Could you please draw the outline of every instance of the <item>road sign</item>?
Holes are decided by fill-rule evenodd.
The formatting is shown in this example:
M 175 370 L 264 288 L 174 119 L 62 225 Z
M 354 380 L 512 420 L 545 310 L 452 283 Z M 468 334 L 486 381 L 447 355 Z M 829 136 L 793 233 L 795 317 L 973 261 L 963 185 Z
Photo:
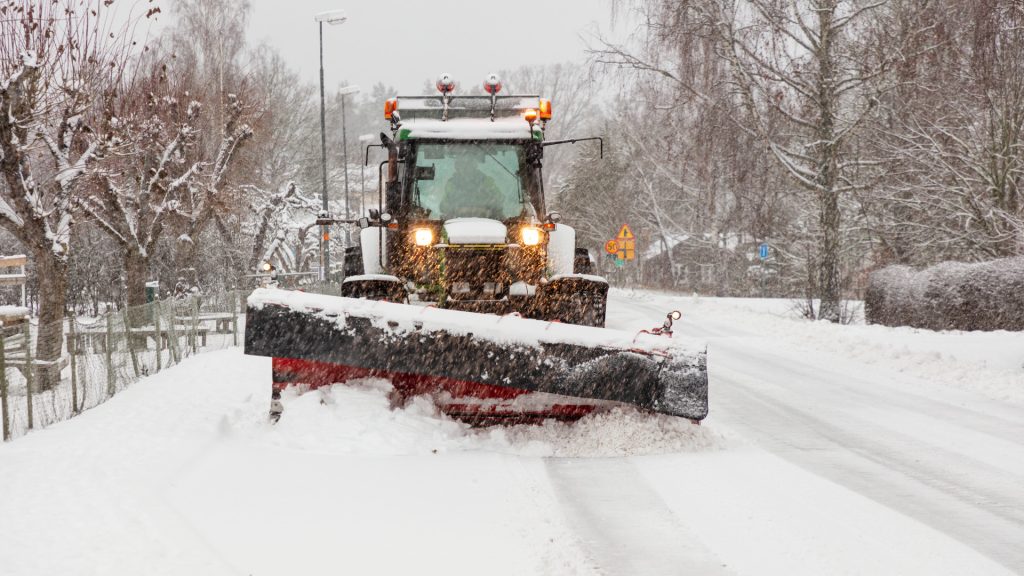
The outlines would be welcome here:
M 761 243 L 759 247 L 759 258 L 763 261 L 767 260 L 769 255 L 769 243 Z
M 635 260 L 635 238 L 628 225 L 623 224 L 615 239 L 606 244 L 606 249 L 609 253 L 613 253 L 617 256 L 617 260 Z M 614 250 L 611 249 L 614 242 Z
M 613 239 L 608 241 L 605 245 L 605 249 L 608 254 L 615 255 L 618 251 L 618 245 L 617 241 Z

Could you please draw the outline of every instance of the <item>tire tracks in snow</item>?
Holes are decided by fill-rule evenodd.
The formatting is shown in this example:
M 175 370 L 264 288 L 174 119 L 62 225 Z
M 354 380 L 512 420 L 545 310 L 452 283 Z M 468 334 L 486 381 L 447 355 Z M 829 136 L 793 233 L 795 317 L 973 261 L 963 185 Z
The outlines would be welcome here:
M 592 459 L 548 458 L 545 462 L 551 486 L 561 508 L 582 546 L 604 575 L 663 576 L 691 574 L 712 576 L 732 574 L 674 514 L 627 458 L 596 458 Z
M 801 363 L 792 368 L 781 364 L 779 358 L 745 350 L 742 363 L 734 353 L 724 355 L 723 364 L 731 358 L 738 367 L 752 362 L 750 356 L 773 368 L 756 373 L 723 367 L 716 371 L 715 401 L 723 422 L 761 447 L 809 471 L 863 495 L 947 535 L 1012 570 L 1024 572 L 1024 493 L 1020 490 L 1024 478 L 941 444 L 924 431 L 900 426 L 901 412 L 941 420 L 948 416 L 948 409 L 928 411 L 935 402 L 925 403 L 918 413 L 894 388 L 856 390 L 846 384 L 859 378 L 836 374 L 819 365 L 809 372 Z M 964 421 L 951 420 L 947 426 L 974 432 Z M 881 427 L 870 419 L 891 419 L 891 426 Z M 994 428 L 1000 438 L 1009 433 L 999 425 L 978 428 Z M 776 380 L 781 373 L 793 377 L 784 383 Z

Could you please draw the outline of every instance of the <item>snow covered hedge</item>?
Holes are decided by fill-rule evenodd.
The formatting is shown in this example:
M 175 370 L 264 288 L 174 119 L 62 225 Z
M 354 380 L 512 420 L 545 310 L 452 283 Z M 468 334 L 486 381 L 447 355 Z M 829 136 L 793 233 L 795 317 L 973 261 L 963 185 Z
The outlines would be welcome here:
M 989 330 L 1024 330 L 1024 257 L 1015 257 L 974 264 L 947 262 L 919 271 L 906 266 L 890 266 L 872 273 L 865 298 L 865 316 L 868 323 L 896 326 L 907 326 L 930 329 Z

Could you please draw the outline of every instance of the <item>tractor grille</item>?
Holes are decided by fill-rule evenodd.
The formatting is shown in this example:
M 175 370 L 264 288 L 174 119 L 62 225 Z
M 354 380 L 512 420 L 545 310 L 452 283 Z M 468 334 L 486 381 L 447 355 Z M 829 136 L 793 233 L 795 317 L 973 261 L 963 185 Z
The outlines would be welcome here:
M 503 245 L 491 246 L 487 245 L 473 246 L 448 246 L 444 252 L 443 284 L 448 298 L 462 300 L 496 300 L 504 298 L 510 285 L 519 281 L 524 281 L 530 284 L 537 284 L 543 272 L 546 256 L 542 249 L 509 248 Z
M 509 277 L 506 259 L 508 251 L 503 249 L 487 249 L 469 248 L 447 249 L 445 256 L 445 275 L 446 283 L 450 286 L 460 283 L 467 283 L 473 292 L 478 292 L 487 283 L 496 283 L 507 286 Z

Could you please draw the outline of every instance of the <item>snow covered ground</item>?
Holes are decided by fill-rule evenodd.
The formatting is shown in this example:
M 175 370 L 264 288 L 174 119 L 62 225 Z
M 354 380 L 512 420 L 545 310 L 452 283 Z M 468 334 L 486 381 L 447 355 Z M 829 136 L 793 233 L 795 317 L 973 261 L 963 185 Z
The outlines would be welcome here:
M 678 333 L 708 340 L 712 415 L 701 425 L 624 409 L 570 425 L 473 430 L 439 416 L 426 399 L 397 412 L 388 409 L 387 382 L 370 380 L 287 398 L 285 415 L 277 426 L 266 425 L 270 361 L 231 350 L 200 355 L 138 384 L 78 418 L 0 446 L 0 574 L 269 574 L 406 573 L 429 574 L 1024 574 L 1024 333 L 937 333 L 870 326 L 837 326 L 796 320 L 785 301 L 712 299 L 639 292 L 613 291 L 608 325 L 630 331 L 655 325 L 673 308 L 684 312 Z

